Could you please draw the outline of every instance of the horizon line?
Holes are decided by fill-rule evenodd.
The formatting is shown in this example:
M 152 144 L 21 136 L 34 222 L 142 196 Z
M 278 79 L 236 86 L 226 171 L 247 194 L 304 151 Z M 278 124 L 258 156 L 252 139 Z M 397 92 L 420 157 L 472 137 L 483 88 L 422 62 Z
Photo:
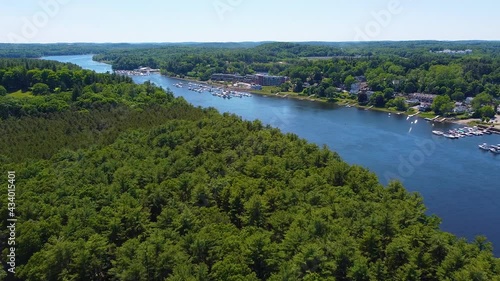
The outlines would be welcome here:
M 285 41 L 279 40 L 275 41 L 271 40 L 251 41 L 170 41 L 172 42 L 165 41 L 161 42 L 157 41 L 129 42 L 124 41 L 110 42 L 95 42 L 87 41 L 65 42 L 19 42 L 15 43 L 7 42 L 0 42 L 1 45 L 39 45 L 62 44 L 132 44 L 202 44 L 226 44 L 259 43 L 353 43 L 357 44 L 364 43 L 382 43 L 387 42 L 391 43 L 408 42 L 437 42 L 448 43 L 481 42 L 500 42 L 500 39 L 491 40 L 487 39 L 472 39 L 450 40 L 424 39 L 418 39 L 414 40 L 380 40 L 358 41 L 331 41 L 319 40 L 297 41 Z

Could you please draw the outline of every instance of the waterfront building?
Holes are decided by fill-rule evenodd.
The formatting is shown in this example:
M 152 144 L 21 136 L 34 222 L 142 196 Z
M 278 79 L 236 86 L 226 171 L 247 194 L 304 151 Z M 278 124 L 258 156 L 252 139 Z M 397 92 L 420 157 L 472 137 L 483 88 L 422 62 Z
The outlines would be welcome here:
M 264 74 L 258 74 L 254 76 L 256 77 L 255 78 L 254 82 L 257 84 L 264 86 L 278 86 L 286 82 L 287 81 L 287 77 L 283 76 L 275 76 Z
M 429 103 L 421 103 L 418 108 L 420 110 L 418 111 L 424 112 L 431 111 L 431 104 Z
M 437 95 L 432 94 L 416 93 L 412 93 L 414 94 L 409 94 L 409 98 L 412 99 L 414 99 L 419 101 L 422 103 L 430 103 L 432 104 Z
M 237 73 L 235 74 L 233 74 L 215 73 L 214 75 L 213 73 L 211 79 L 214 81 L 220 81 L 237 83 L 238 82 L 248 83 L 252 83 L 254 79 L 254 75 L 244 75 L 244 76 Z

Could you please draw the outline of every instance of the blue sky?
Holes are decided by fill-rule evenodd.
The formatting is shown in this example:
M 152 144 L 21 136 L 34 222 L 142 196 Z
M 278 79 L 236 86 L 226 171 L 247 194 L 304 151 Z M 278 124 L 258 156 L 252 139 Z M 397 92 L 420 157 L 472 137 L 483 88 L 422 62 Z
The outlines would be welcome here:
M 179 1 L 157 0 L 142 1 L 120 0 L 24 0 L 20 1 L 0 0 L 0 42 L 35 42 L 39 43 L 60 42 L 189 42 L 270 41 L 358 41 L 401 40 L 500 40 L 500 1 L 488 0 L 463 1 L 439 0 L 320 0 L 295 1 L 275 0 L 185 0 Z

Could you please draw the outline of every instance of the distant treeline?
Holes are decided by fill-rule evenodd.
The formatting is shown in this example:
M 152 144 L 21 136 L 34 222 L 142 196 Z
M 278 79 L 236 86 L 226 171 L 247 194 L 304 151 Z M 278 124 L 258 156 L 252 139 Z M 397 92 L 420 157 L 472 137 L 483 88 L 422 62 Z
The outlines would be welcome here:
M 98 54 L 113 50 L 127 50 L 151 48 L 159 48 L 167 46 L 200 46 L 206 48 L 234 48 L 253 47 L 262 44 L 257 42 L 250 42 L 246 43 L 64 43 L 42 44 L 16 44 L 0 43 L 0 58 L 38 58 L 44 56 L 71 55 L 92 54 Z

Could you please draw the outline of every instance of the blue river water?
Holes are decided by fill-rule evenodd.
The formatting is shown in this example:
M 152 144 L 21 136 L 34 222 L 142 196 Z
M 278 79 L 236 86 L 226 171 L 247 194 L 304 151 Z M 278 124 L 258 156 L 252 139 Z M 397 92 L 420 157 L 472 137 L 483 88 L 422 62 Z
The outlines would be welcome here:
M 348 163 L 364 166 L 378 175 L 383 184 L 394 178 L 401 180 L 408 190 L 418 192 L 423 196 L 429 214 L 435 214 L 442 219 L 441 229 L 470 240 L 479 235 L 484 235 L 493 243 L 495 256 L 500 256 L 500 156 L 479 150 L 477 145 L 485 142 L 491 144 L 500 144 L 500 135 L 488 135 L 452 140 L 432 135 L 431 131 L 436 129 L 445 130 L 459 126 L 451 124 L 433 124 L 419 118 L 351 108 L 340 107 L 329 104 L 274 97 L 267 97 L 255 95 L 251 97 L 224 99 L 205 93 L 198 93 L 174 86 L 179 80 L 155 74 L 148 76 L 133 76 L 134 82 L 141 83 L 149 80 L 159 86 L 171 89 L 176 96 L 181 96 L 195 106 L 214 107 L 220 111 L 234 113 L 248 120 L 260 119 L 264 123 L 277 127 L 284 132 L 291 132 L 319 145 L 325 144 L 340 155 Z M 111 71 L 110 65 L 92 61 L 92 55 L 81 56 L 56 56 L 42 58 L 77 64 L 84 68 L 102 72 Z

